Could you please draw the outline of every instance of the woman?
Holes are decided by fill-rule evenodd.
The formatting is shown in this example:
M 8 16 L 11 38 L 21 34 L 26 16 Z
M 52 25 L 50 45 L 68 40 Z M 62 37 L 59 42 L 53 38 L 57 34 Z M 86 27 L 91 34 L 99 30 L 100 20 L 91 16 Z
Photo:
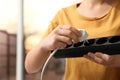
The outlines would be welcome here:
M 85 0 L 80 3 L 72 5 L 62 9 L 56 14 L 54 18 L 51 22 L 48 29 L 45 34 L 45 36 L 41 42 L 33 49 L 28 53 L 26 57 L 25 64 L 26 70 L 30 73 L 34 73 L 40 71 L 41 67 L 44 62 L 48 57 L 50 54 L 51 50 L 53 50 L 57 48 L 64 48 L 68 45 L 72 44 L 72 42 L 77 43 L 79 42 L 79 37 L 81 37 L 81 33 L 77 30 L 80 29 L 85 29 L 88 33 L 89 34 L 88 39 L 102 37 L 109 36 L 120 35 L 120 9 L 120 1 L 118 0 Z M 98 52 L 95 53 L 89 52 L 83 57 L 77 58 L 70 58 L 66 59 L 66 64 L 64 80 L 120 80 L 120 68 L 119 70 L 120 64 L 120 55 L 115 55 L 111 56 L 104 53 Z

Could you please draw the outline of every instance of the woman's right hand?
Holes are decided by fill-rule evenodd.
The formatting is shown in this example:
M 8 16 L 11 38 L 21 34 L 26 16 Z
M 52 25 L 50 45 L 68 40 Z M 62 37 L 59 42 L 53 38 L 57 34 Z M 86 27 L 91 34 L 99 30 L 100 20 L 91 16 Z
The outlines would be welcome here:
M 44 62 L 49 55 L 48 53 L 50 53 L 52 49 L 53 50 L 59 48 L 64 48 L 68 45 L 72 44 L 72 42 L 76 43 L 79 42 L 79 38 L 81 35 L 81 33 L 79 32 L 80 31 L 70 26 L 63 25 L 59 25 L 61 26 L 56 27 L 49 35 L 40 42 L 40 44 L 33 49 L 27 54 L 25 62 L 25 67 L 27 72 L 32 73 L 38 72 L 41 68 Z
M 82 34 L 79 32 L 80 31 L 75 28 L 70 26 L 64 25 L 60 25 L 54 29 L 47 37 L 43 39 L 41 43 L 43 46 L 45 48 L 50 51 L 58 48 L 64 48 L 68 45 L 72 44 L 74 41 L 74 43 L 78 43 L 79 41 L 79 36 L 80 38 Z

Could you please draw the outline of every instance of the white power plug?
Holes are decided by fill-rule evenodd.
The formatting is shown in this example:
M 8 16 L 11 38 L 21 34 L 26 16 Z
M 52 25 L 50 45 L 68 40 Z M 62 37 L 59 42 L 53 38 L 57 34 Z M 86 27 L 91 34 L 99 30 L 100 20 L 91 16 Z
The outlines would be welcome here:
M 85 29 L 77 29 L 81 32 L 82 36 L 79 38 L 80 42 L 86 40 L 88 36 L 88 34 Z

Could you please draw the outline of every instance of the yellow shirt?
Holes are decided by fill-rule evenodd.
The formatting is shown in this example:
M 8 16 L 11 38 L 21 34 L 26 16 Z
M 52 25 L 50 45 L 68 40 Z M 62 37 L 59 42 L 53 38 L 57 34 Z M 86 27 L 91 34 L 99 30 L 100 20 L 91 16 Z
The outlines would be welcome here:
M 106 14 L 98 18 L 90 18 L 80 15 L 77 11 L 76 6 L 77 4 L 72 5 L 62 9 L 59 11 L 51 22 L 49 27 L 46 33 L 47 36 L 57 25 L 65 24 L 66 25 L 70 25 L 76 28 L 84 29 L 88 32 L 89 36 L 88 38 L 94 38 L 108 36 L 120 35 L 120 1 L 118 0 L 116 0 L 113 4 L 113 6 L 111 10 Z M 66 59 L 66 66 L 64 80 L 120 80 L 120 69 L 118 68 L 114 68 L 106 67 L 104 66 L 93 62 L 81 57 L 77 58 L 70 58 Z M 119 62 L 118 64 L 120 64 Z

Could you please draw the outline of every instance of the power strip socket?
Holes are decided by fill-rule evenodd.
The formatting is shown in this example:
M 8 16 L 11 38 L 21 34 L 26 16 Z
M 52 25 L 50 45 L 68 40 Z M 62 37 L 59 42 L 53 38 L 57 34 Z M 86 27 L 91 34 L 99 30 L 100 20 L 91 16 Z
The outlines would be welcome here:
M 87 41 L 85 40 L 76 44 L 68 45 L 66 48 L 62 49 L 58 49 L 54 55 L 52 55 L 56 58 L 68 58 L 77 57 L 81 57 L 85 54 L 89 52 L 102 52 L 110 55 L 119 54 L 120 54 L 120 35 L 116 35 L 118 36 L 113 36 L 103 37 L 92 39 L 88 39 Z

